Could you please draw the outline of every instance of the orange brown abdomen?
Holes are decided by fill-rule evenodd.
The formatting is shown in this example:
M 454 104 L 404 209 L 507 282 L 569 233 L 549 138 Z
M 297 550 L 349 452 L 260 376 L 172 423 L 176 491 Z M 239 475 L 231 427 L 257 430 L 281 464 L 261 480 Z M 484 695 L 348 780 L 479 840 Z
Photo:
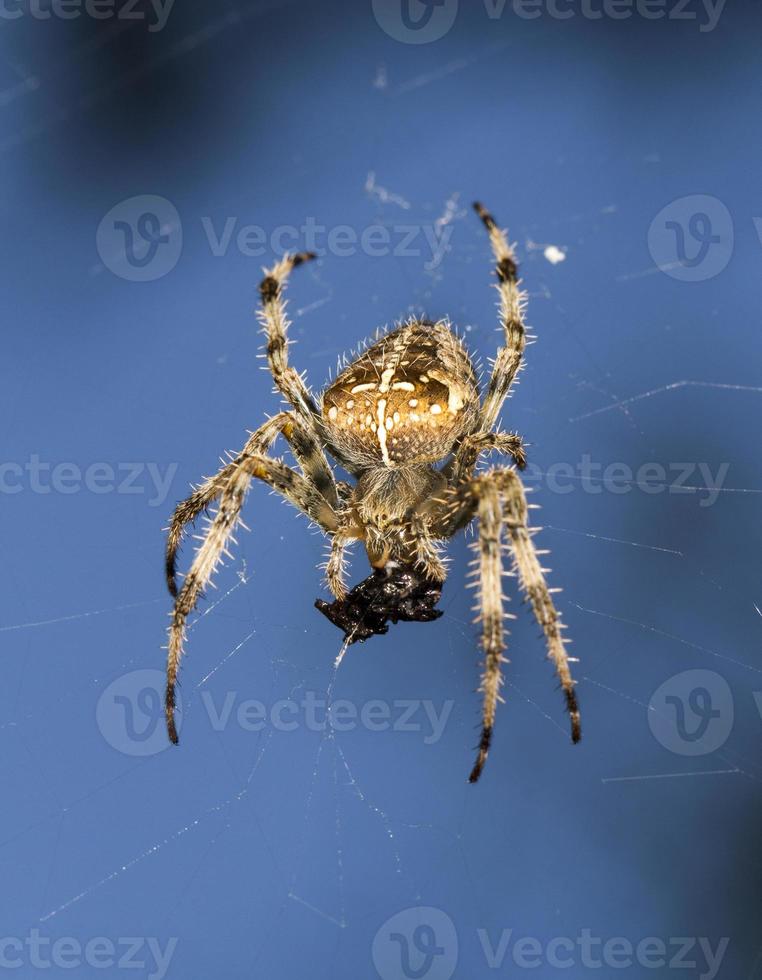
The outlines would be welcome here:
M 469 357 L 460 341 L 444 322 L 413 321 L 388 334 L 371 346 L 344 370 L 325 392 L 321 409 L 328 436 L 343 452 L 368 466 L 384 465 L 396 467 L 436 461 L 448 455 L 456 441 L 472 429 L 480 404 L 476 375 Z

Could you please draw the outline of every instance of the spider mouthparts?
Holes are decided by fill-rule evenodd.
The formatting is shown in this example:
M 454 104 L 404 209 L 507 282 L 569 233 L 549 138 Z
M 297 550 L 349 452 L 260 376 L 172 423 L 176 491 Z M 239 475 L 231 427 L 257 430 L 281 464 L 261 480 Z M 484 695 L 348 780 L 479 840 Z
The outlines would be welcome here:
M 316 608 L 344 633 L 347 646 L 364 641 L 374 635 L 382 635 L 388 632 L 387 620 L 395 624 L 399 621 L 424 622 L 435 620 L 444 613 L 435 607 L 441 596 L 442 584 L 424 577 L 413 567 L 396 565 L 389 571 L 377 570 L 351 590 L 345 598 L 330 603 L 318 598 L 315 603 Z

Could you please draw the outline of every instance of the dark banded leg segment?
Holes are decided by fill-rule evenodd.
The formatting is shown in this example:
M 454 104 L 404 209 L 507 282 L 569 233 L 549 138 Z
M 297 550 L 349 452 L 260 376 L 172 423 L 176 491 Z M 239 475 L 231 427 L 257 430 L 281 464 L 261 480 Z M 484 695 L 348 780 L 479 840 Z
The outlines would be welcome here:
M 277 389 L 307 423 L 315 425 L 319 418 L 318 408 L 301 375 L 289 364 L 287 331 L 290 324 L 286 315 L 286 305 L 283 299 L 283 293 L 291 271 L 298 266 L 315 258 L 315 253 L 302 252 L 291 255 L 287 255 L 273 267 L 267 270 L 259 288 L 261 304 L 258 316 L 266 335 L 266 357 Z
M 170 740 L 176 744 L 178 739 L 174 718 L 175 704 L 175 690 L 188 618 L 230 544 L 238 524 L 246 493 L 253 478 L 260 479 L 282 495 L 296 508 L 307 515 L 329 534 L 337 529 L 339 522 L 335 511 L 306 478 L 292 470 L 282 462 L 263 455 L 242 458 L 221 494 L 217 509 L 197 550 L 192 564 L 176 599 L 169 630 L 165 708 L 167 729 Z
M 515 253 L 493 217 L 478 201 L 473 207 L 487 229 L 496 263 L 496 271 L 500 301 L 500 317 L 505 336 L 505 344 L 498 350 L 482 408 L 479 430 L 488 431 L 494 427 L 503 403 L 521 366 L 526 342 L 526 332 L 523 318 L 525 303 L 525 295 L 521 290 Z

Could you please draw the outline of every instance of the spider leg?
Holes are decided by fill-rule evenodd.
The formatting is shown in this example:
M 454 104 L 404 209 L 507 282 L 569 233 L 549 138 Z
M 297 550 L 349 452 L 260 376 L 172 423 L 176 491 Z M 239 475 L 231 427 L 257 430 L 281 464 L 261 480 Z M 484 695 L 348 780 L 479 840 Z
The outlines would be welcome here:
M 484 480 L 480 483 L 477 504 L 479 523 L 479 532 L 475 546 L 478 550 L 479 616 L 482 626 L 482 645 L 484 657 L 484 665 L 480 688 L 483 696 L 482 729 L 477 759 L 469 776 L 469 782 L 473 783 L 478 780 L 486 762 L 491 743 L 496 709 L 502 683 L 501 664 L 507 659 L 502 655 L 505 649 L 503 619 L 502 564 L 501 528 L 502 518 L 500 491 L 493 481 Z
M 422 572 L 426 579 L 443 584 L 447 576 L 446 566 L 441 556 L 431 532 L 431 522 L 422 515 L 413 515 L 410 520 L 409 528 L 412 539 L 416 567 Z
M 452 458 L 444 468 L 443 473 L 452 483 L 457 484 L 471 476 L 479 456 L 485 452 L 494 451 L 511 455 L 519 470 L 526 467 L 526 456 L 523 441 L 519 435 L 514 433 L 478 432 L 465 437 Z
M 325 566 L 326 574 L 326 581 L 331 592 L 337 599 L 344 599 L 348 592 L 345 576 L 346 568 L 345 552 L 349 543 L 359 535 L 352 533 L 347 529 L 341 528 L 331 538 L 329 555 Z
M 521 366 L 523 354 L 526 344 L 526 332 L 523 319 L 526 296 L 521 290 L 515 253 L 493 217 L 478 201 L 473 207 L 483 222 L 488 232 L 496 262 L 497 286 L 500 297 L 500 318 L 505 334 L 505 344 L 499 348 L 495 361 L 482 408 L 478 430 L 489 431 L 494 427 L 503 403 Z
M 288 362 L 288 346 L 287 331 L 290 324 L 286 315 L 286 306 L 282 295 L 291 271 L 296 267 L 317 257 L 314 253 L 303 252 L 284 256 L 275 266 L 265 270 L 265 275 L 259 286 L 261 306 L 258 316 L 267 338 L 266 354 L 270 371 L 275 382 L 276 388 L 299 414 L 304 421 L 314 428 L 319 424 L 319 411 L 301 376 Z
M 317 441 L 324 443 L 324 434 L 320 409 L 308 389 L 302 376 L 289 364 L 287 332 L 290 324 L 286 314 L 286 304 L 282 296 L 291 272 L 296 267 L 316 258 L 316 253 L 302 252 L 285 256 L 271 268 L 267 269 L 259 287 L 261 306 L 258 316 L 267 338 L 266 355 L 270 372 L 274 380 L 276 389 L 296 411 L 304 424 L 310 429 Z M 334 445 L 328 444 L 331 455 L 354 476 L 360 469 Z
M 481 643 L 484 656 L 484 664 L 480 687 L 483 696 L 482 729 L 477 758 L 469 777 L 469 782 L 477 782 L 486 762 L 491 742 L 497 704 L 502 684 L 501 664 L 505 662 L 504 619 L 502 583 L 502 550 L 503 503 L 500 483 L 494 479 L 495 470 L 472 479 L 467 479 L 456 485 L 451 485 L 449 491 L 439 503 L 440 509 L 431 531 L 437 538 L 448 538 L 471 522 L 477 516 L 479 520 L 478 535 L 473 545 L 477 553 L 473 572 L 478 589 L 477 618 L 482 630 Z
M 574 743 L 581 739 L 580 714 L 562 632 L 562 624 L 548 588 L 528 524 L 528 507 L 522 483 L 515 470 L 499 468 L 451 487 L 433 532 L 437 537 L 449 537 L 478 515 L 479 535 L 475 546 L 478 550 L 479 617 L 482 623 L 482 643 L 485 658 L 481 689 L 484 695 L 481 737 L 477 759 L 469 778 L 470 782 L 477 782 L 485 765 L 491 742 L 496 706 L 502 681 L 500 665 L 504 661 L 501 552 L 502 548 L 501 527 L 505 528 L 507 540 L 521 584 L 531 604 L 536 619 L 545 635 L 549 657 L 553 662 L 564 692 L 571 723 L 571 736 Z
M 242 450 L 214 476 L 208 479 L 185 500 L 178 504 L 171 518 L 166 545 L 165 566 L 167 585 L 171 595 L 177 596 L 176 571 L 177 555 L 185 526 L 196 519 L 220 494 L 245 458 L 267 452 L 279 434 L 283 435 L 289 443 L 305 475 L 333 508 L 338 506 L 337 486 L 318 439 L 310 428 L 302 424 L 293 413 L 282 412 L 267 421 L 252 434 Z
M 291 469 L 282 462 L 263 455 L 251 455 L 240 459 L 221 493 L 217 509 L 197 550 L 193 562 L 176 599 L 169 631 L 165 709 L 168 734 L 171 741 L 177 744 L 178 738 L 174 721 L 175 689 L 188 617 L 211 578 L 222 556 L 227 553 L 227 547 L 240 520 L 240 513 L 252 478 L 260 479 L 282 495 L 296 508 L 307 515 L 327 533 L 332 533 L 339 527 L 339 518 L 334 510 L 307 478 Z
M 505 525 L 510 546 L 521 585 L 531 604 L 535 618 L 545 634 L 549 659 L 553 662 L 564 693 L 571 724 L 571 737 L 573 744 L 581 740 L 580 714 L 575 689 L 575 682 L 572 678 L 564 639 L 562 633 L 563 625 L 552 599 L 552 590 L 547 586 L 537 551 L 532 540 L 532 531 L 528 525 L 528 506 L 523 485 L 514 471 L 506 469 L 495 471 L 495 478 L 499 480 L 503 488 Z

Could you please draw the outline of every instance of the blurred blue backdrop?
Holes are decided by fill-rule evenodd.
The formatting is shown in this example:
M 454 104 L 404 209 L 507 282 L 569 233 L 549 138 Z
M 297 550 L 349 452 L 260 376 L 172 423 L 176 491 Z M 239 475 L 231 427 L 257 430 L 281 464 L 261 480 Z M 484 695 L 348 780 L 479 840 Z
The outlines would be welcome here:
M 759 6 L 751 3 L 509 2 L 244 2 L 18 7 L 6 0 L 0 19 L 3 339 L 0 611 L 2 962 L 18 976 L 55 975 L 163 977 L 472 978 L 511 974 L 646 977 L 680 975 L 756 980 L 762 976 L 759 933 L 762 692 L 760 546 L 760 146 Z M 508 579 L 513 613 L 505 689 L 490 760 L 479 786 L 465 784 L 479 730 L 478 647 L 465 581 L 468 542 L 457 539 L 438 623 L 400 626 L 352 651 L 334 674 L 340 634 L 314 610 L 325 543 L 258 485 L 246 503 L 247 526 L 194 623 L 182 674 L 183 726 L 178 750 L 164 745 L 159 699 L 169 601 L 162 577 L 163 528 L 176 501 L 280 404 L 262 367 L 255 313 L 260 267 L 313 234 L 322 261 L 295 274 L 289 290 L 294 362 L 319 390 L 342 352 L 408 312 L 450 316 L 485 362 L 499 343 L 488 241 L 468 205 L 482 198 L 516 241 L 537 342 L 502 419 L 531 443 L 528 475 L 575 654 L 585 738 L 572 748 L 559 692 L 536 627 Z M 337 704 L 335 730 L 323 724 L 327 699 Z M 364 578 L 368 565 L 357 550 L 351 576 Z

